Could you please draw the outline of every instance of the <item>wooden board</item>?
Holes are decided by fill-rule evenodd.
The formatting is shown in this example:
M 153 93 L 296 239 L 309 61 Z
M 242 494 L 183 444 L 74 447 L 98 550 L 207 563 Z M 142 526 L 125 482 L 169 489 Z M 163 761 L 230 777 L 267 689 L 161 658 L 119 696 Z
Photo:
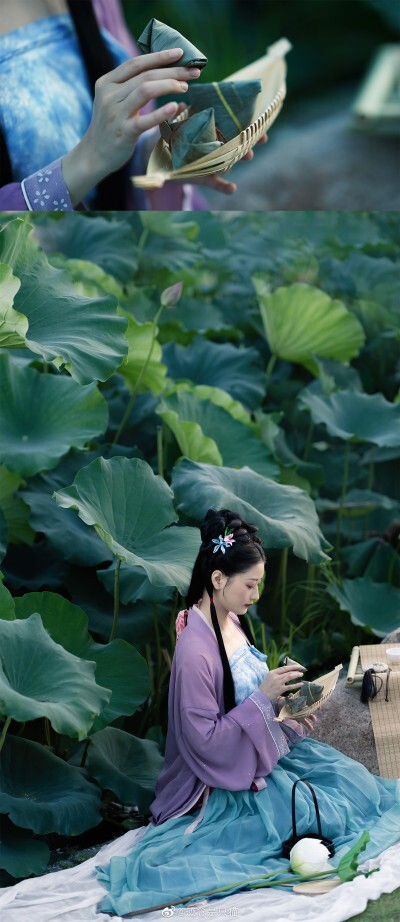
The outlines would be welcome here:
M 360 656 L 363 669 L 373 662 L 387 663 L 391 669 L 388 690 L 388 701 L 385 700 L 386 684 L 386 674 L 382 673 L 383 683 L 381 688 L 377 695 L 368 701 L 376 747 L 380 775 L 385 778 L 393 778 L 400 779 L 400 665 L 388 661 L 386 653 L 387 648 L 400 648 L 400 644 L 389 643 L 385 644 L 378 644 L 360 645 Z

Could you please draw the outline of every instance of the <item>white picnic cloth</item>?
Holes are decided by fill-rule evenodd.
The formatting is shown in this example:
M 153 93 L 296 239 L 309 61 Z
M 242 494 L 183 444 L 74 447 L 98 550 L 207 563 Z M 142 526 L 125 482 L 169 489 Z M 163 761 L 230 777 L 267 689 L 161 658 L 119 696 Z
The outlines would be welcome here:
M 184 920 L 208 919 L 217 922 L 228 919 L 257 922 L 319 922 L 324 917 L 331 922 L 343 922 L 366 909 L 368 900 L 375 900 L 383 893 L 390 893 L 400 886 L 400 842 L 364 863 L 359 860 L 359 869 L 366 871 L 379 866 L 379 870 L 367 878 L 359 877 L 326 893 L 313 896 L 268 889 L 244 891 L 196 905 L 178 904 L 171 914 L 161 910 L 146 912 L 134 917 L 139 922 L 151 922 L 180 917 Z M 96 879 L 95 865 L 105 865 L 113 855 L 126 856 L 144 834 L 147 826 L 127 833 L 104 846 L 92 857 L 78 866 L 27 879 L 13 886 L 0 890 L 0 922 L 102 922 L 118 922 L 122 917 L 97 912 L 97 908 L 107 891 Z

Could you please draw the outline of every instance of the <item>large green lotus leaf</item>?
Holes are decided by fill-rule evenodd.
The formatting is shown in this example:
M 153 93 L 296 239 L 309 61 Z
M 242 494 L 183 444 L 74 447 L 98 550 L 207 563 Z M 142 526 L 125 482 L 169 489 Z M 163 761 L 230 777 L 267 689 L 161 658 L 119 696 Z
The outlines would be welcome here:
M 270 455 L 266 447 L 248 426 L 236 420 L 222 408 L 217 406 L 209 400 L 201 400 L 194 394 L 180 391 L 162 400 L 158 407 L 157 411 L 174 433 L 183 455 L 195 461 L 240 468 L 245 464 L 262 475 L 274 478 L 279 475 L 279 468 Z M 209 448 L 210 441 L 215 454 Z
M 14 600 L 11 595 L 9 591 L 3 584 L 3 575 L 0 571 L 0 618 L 6 620 L 15 620 L 15 609 Z
M 365 576 L 376 582 L 385 582 L 389 580 L 389 574 L 393 585 L 400 586 L 400 558 L 393 547 L 380 537 L 375 537 L 341 548 L 340 555 L 345 567 L 346 576 L 350 578 Z
M 111 692 L 97 685 L 94 678 L 95 664 L 76 657 L 54 642 L 44 628 L 39 614 L 35 613 L 25 620 L 6 621 L 0 620 L 0 712 L 22 722 L 46 716 L 56 731 L 80 739 L 85 738 L 95 718 L 104 708 L 111 696 Z
M 260 536 L 265 548 L 277 548 L 292 547 L 295 555 L 312 563 L 320 563 L 329 559 L 323 548 L 331 548 L 320 531 L 314 503 L 306 493 L 297 487 L 280 484 L 253 471 L 247 466 L 240 470 L 197 463 L 184 459 L 173 469 L 171 483 L 179 510 L 201 522 L 209 507 L 232 509 L 259 528 Z
M 11 269 L 8 265 L 0 264 L 0 347 L 13 348 L 25 345 L 25 337 L 28 327 L 28 322 L 24 314 L 17 312 L 13 307 L 14 298 L 20 287 L 21 283 L 19 279 L 13 274 Z
M 331 583 L 327 588 L 328 593 L 337 600 L 341 609 L 349 613 L 353 624 L 367 628 L 379 637 L 383 637 L 400 627 L 400 589 L 394 587 L 387 583 L 381 582 L 374 582 L 365 576 L 354 579 L 343 579 L 341 586 Z
M 0 508 L 0 561 L 3 559 L 6 553 L 8 541 L 8 529 L 6 520 L 4 514 Z
M 100 297 L 105 294 L 113 295 L 118 301 L 123 300 L 124 296 L 124 291 L 113 276 L 105 272 L 101 267 L 90 261 L 81 259 L 69 259 L 64 255 L 59 253 L 48 256 L 49 262 L 56 268 L 66 269 L 71 276 L 73 280 L 75 288 L 78 292 L 86 297 L 93 298 Z
M 379 446 L 398 446 L 400 442 L 400 404 L 392 403 L 379 393 L 371 394 L 360 393 L 352 390 L 334 392 L 325 396 L 312 392 L 309 388 L 305 388 L 298 396 L 299 405 L 309 410 L 315 424 L 324 423 L 330 435 L 346 440 L 371 442 Z
M 154 797 L 155 786 L 164 761 L 157 744 L 152 740 L 142 739 L 117 728 L 109 727 L 95 734 L 89 747 L 87 763 L 90 773 L 104 789 L 110 789 L 118 798 L 121 803 L 137 805 L 140 812 L 146 812 Z
M 199 225 L 196 221 L 191 221 L 173 211 L 159 212 L 155 214 L 150 211 L 140 213 L 140 219 L 144 229 L 157 236 L 177 238 L 182 237 L 189 240 L 196 240 L 199 233 Z
M 37 532 L 45 534 L 49 543 L 57 552 L 61 558 L 85 567 L 96 566 L 103 562 L 112 560 L 113 555 L 96 533 L 79 519 L 73 510 L 63 509 L 54 503 L 52 496 L 56 483 L 44 473 L 37 481 L 29 484 L 29 489 L 21 493 L 30 509 L 30 522 Z
M 183 379 L 196 384 L 221 388 L 243 404 L 248 411 L 259 406 L 265 394 L 265 374 L 261 365 L 259 352 L 254 348 L 238 348 L 228 343 L 217 344 L 197 336 L 192 344 L 185 348 L 172 342 L 163 347 L 163 357 L 168 369 L 169 375 L 175 380 Z
M 55 489 L 69 485 L 79 470 L 97 457 L 118 455 L 131 456 L 137 453 L 133 448 L 117 445 L 102 445 L 93 450 L 78 451 L 73 449 L 61 459 L 57 467 L 48 472 L 43 472 L 30 479 L 27 490 L 21 490 L 19 495 L 23 497 L 27 504 L 26 508 L 31 510 L 30 521 L 34 528 L 45 535 L 49 544 L 59 554 L 60 558 L 85 567 L 95 566 L 103 562 L 113 560 L 113 555 L 93 529 L 88 526 L 78 518 L 73 510 L 62 509 L 55 504 L 52 495 Z M 102 395 L 107 399 L 107 392 Z
M 0 459 L 13 471 L 27 476 L 55 467 L 60 458 L 73 446 L 81 449 L 93 438 L 106 430 L 108 419 L 107 403 L 94 384 L 81 386 L 65 375 L 42 374 L 30 367 L 22 368 L 12 362 L 8 354 L 0 355 Z
M 378 508 L 393 509 L 397 507 L 397 501 L 380 493 L 374 491 L 357 489 L 355 488 L 344 495 L 342 499 L 332 500 L 322 497 L 316 500 L 316 506 L 319 512 L 324 511 L 332 511 L 336 512 L 341 509 L 343 515 L 352 516 L 359 516 L 366 515 Z
M 253 275 L 252 280 L 257 294 L 266 337 L 272 353 L 282 359 L 302 364 L 314 374 L 319 374 L 314 355 L 343 361 L 347 361 L 358 354 L 365 340 L 363 329 L 358 320 L 350 313 L 342 302 L 333 300 L 321 289 L 302 283 L 297 283 L 287 287 L 281 287 L 270 293 L 270 280 L 262 275 Z
M 330 260 L 324 273 L 324 278 L 336 291 L 341 290 L 345 294 L 350 296 L 352 300 L 358 298 L 372 301 L 389 308 L 394 323 L 398 314 L 398 302 L 399 270 L 397 262 L 383 257 L 379 259 L 353 249 L 346 260 Z M 332 280 L 328 277 L 332 275 Z
M 183 526 L 165 528 L 178 520 L 173 504 L 173 492 L 163 478 L 154 474 L 149 464 L 141 459 L 114 458 L 110 460 L 99 458 L 80 471 L 71 486 L 54 493 L 54 498 L 62 507 L 76 509 L 84 522 L 95 527 L 97 532 L 116 557 L 131 565 L 139 565 L 144 568 L 151 583 L 158 586 L 175 585 L 181 593 L 186 591 L 192 569 L 200 544 L 198 529 Z
M 83 770 L 69 764 L 55 755 L 46 747 L 36 742 L 8 734 L 1 754 L 0 771 L 0 814 L 8 814 L 9 818 L 18 826 L 31 829 L 38 834 L 57 833 L 63 835 L 76 835 L 99 824 L 103 818 L 100 811 L 101 801 L 101 790 L 87 779 Z
M 138 267 L 134 232 L 128 220 L 122 220 L 121 214 L 118 214 L 118 220 L 112 221 L 101 216 L 88 216 L 72 211 L 63 220 L 56 222 L 50 220 L 44 224 L 36 225 L 35 234 L 46 251 L 51 253 L 57 251 L 72 259 L 77 258 L 89 261 L 98 265 L 107 273 L 112 275 L 122 284 L 130 282 Z
M 136 387 L 139 377 L 140 381 L 137 392 L 142 393 L 150 390 L 153 394 L 160 394 L 164 388 L 166 383 L 167 368 L 162 362 L 162 352 L 160 344 L 154 339 L 150 361 L 146 364 L 152 340 L 153 334 L 156 336 L 158 332 L 158 327 L 154 328 L 154 322 L 138 323 L 133 316 L 127 316 L 128 326 L 126 335 L 128 342 L 128 354 L 126 359 L 118 370 L 131 390 Z M 123 314 L 120 308 L 117 313 Z
M 65 650 L 84 660 L 94 661 L 96 665 L 96 683 L 106 689 L 111 690 L 111 697 L 92 727 L 92 732 L 110 723 L 120 716 L 133 714 L 146 699 L 150 690 L 149 675 L 147 663 L 134 646 L 119 638 L 107 644 L 96 643 L 88 632 L 88 618 L 82 609 L 58 594 L 50 592 L 37 592 L 27 594 L 15 600 L 15 617 L 19 619 L 27 618 L 34 612 L 40 612 L 42 623 L 54 642 L 63 646 Z
M 10 543 L 16 544 L 21 543 L 31 545 L 35 538 L 35 533 L 29 524 L 29 508 L 20 496 L 14 496 L 15 491 L 25 482 L 20 476 L 8 470 L 4 465 L 0 465 L 0 508 L 3 513 L 7 523 Z
M 31 234 L 32 226 L 25 220 L 16 217 L 0 233 L 0 260 L 9 264 L 22 283 L 14 299 L 15 309 L 27 317 L 29 325 L 26 335 L 26 344 L 30 349 L 58 367 L 65 365 L 72 376 L 82 385 L 98 380 L 105 381 L 116 371 L 128 349 L 124 334 L 127 325 L 125 319 L 116 315 L 117 301 L 111 294 L 98 298 L 83 297 L 76 289 L 67 271 L 58 269 L 50 265 L 45 254 L 38 246 Z
M 197 385 L 181 382 L 168 389 L 165 390 L 163 396 L 166 398 L 175 393 L 181 392 L 192 393 L 201 400 L 209 400 L 216 406 L 220 407 L 230 414 L 232 418 L 246 425 L 259 435 L 259 428 L 257 424 L 253 422 L 250 414 L 244 407 L 240 401 L 236 400 L 228 393 L 221 388 L 204 385 Z
M 0 826 L 0 867 L 16 878 L 25 878 L 32 874 L 41 875 L 47 867 L 50 855 L 50 851 L 46 842 L 34 837 L 32 832 L 15 826 L 7 816 L 2 816 Z

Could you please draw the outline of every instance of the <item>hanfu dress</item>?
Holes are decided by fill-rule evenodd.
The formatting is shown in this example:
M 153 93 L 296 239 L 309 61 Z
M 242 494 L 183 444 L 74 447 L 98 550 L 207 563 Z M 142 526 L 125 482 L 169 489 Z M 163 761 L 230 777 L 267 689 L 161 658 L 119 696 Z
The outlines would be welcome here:
M 245 716 L 241 725 L 243 748 L 248 752 L 245 734 L 251 730 L 250 713 L 257 720 L 263 696 L 266 700 L 264 730 L 269 741 L 272 769 L 262 776 L 258 769 L 267 763 L 261 749 L 249 765 L 257 783 L 241 789 L 229 789 L 222 786 L 203 784 L 202 804 L 197 810 L 181 811 L 158 824 L 150 824 L 132 852 L 126 857 L 113 856 L 106 867 L 97 867 L 97 878 L 108 891 L 97 910 L 122 914 L 176 901 L 181 898 L 231 884 L 221 897 L 242 889 L 238 882 L 280 869 L 285 877 L 290 863 L 281 856 L 283 841 L 292 835 L 291 797 L 293 782 L 303 777 L 312 784 L 318 800 L 323 834 L 333 840 L 336 853 L 330 860 L 333 867 L 366 829 L 371 839 L 362 855 L 363 861 L 376 856 L 400 840 L 400 780 L 374 776 L 359 762 L 348 757 L 329 745 L 305 736 L 304 726 L 295 721 L 285 737 L 280 724 L 271 721 L 271 702 L 258 689 L 268 670 L 267 657 L 243 637 L 245 642 L 229 658 L 234 684 L 237 707 L 229 712 L 236 721 L 245 702 Z M 185 641 L 188 658 L 198 656 L 207 648 L 219 658 L 216 639 L 203 614 L 195 605 L 189 609 L 188 627 L 182 632 L 177 648 Z M 201 751 L 203 762 L 198 761 L 198 772 L 208 781 L 220 770 L 217 755 L 213 753 L 211 734 L 201 750 L 196 726 L 192 738 L 184 723 L 179 745 L 191 761 Z M 318 832 L 314 806 L 309 787 L 299 784 L 296 789 L 296 818 L 298 835 Z M 239 745 L 236 752 L 230 751 L 226 727 L 225 779 L 240 784 L 246 770 Z M 176 698 L 179 683 L 178 679 L 169 697 L 169 731 L 176 733 L 180 715 Z M 174 789 L 166 765 L 157 798 L 161 803 L 164 790 L 170 802 Z M 166 763 L 171 763 L 177 758 L 167 740 Z M 237 759 L 237 774 L 228 774 L 236 770 L 230 766 Z M 198 713 L 208 714 L 209 707 L 200 708 Z M 191 706 L 184 704 L 183 711 L 193 712 Z M 210 752 L 210 763 L 207 767 L 207 744 Z M 256 747 L 260 733 L 252 738 Z M 186 651 L 180 648 L 182 660 Z

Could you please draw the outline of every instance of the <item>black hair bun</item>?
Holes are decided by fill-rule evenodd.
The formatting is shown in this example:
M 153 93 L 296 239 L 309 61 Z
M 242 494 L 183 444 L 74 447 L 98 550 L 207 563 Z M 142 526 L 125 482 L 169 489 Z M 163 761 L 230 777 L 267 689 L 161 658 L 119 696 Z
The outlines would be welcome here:
M 257 534 L 258 527 L 243 520 L 241 516 L 229 509 L 221 509 L 217 510 L 213 507 L 209 507 L 200 529 L 204 549 L 208 548 L 211 544 L 212 538 L 217 537 L 220 533 L 223 537 L 226 528 L 230 530 L 235 539 L 244 543 L 255 542 L 261 544 L 261 540 Z

